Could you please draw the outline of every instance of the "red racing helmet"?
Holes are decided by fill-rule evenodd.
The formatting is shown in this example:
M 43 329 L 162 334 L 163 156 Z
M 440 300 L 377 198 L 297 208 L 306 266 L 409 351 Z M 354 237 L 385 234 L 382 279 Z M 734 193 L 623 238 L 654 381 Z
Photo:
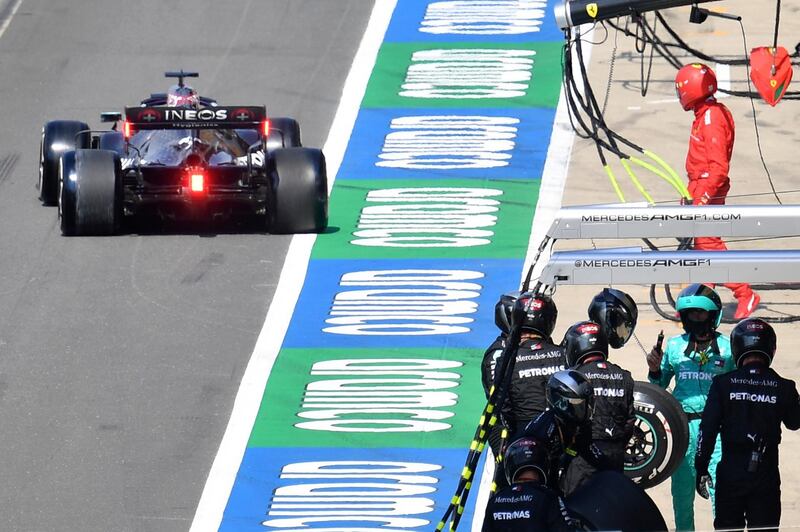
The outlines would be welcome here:
M 682 106 L 685 111 L 692 109 L 698 103 L 704 100 L 715 93 L 717 89 L 717 80 L 715 74 L 711 68 L 701 63 L 694 63 L 683 66 L 678 72 L 675 79 L 675 83 L 677 95 Z

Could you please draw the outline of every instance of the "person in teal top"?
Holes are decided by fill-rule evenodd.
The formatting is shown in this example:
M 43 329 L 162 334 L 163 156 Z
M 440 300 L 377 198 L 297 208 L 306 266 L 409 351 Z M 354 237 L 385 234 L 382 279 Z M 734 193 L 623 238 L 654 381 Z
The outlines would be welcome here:
M 718 294 L 711 288 L 702 284 L 693 284 L 683 290 L 677 299 L 676 306 L 685 333 L 668 339 L 665 350 L 656 345 L 647 357 L 649 371 L 648 378 L 651 383 L 667 388 L 674 377 L 675 382 L 672 394 L 680 403 L 688 418 L 689 444 L 683 460 L 671 478 L 671 488 L 676 530 L 694 530 L 694 513 L 695 479 L 694 458 L 697 445 L 700 422 L 713 377 L 736 369 L 731 354 L 730 340 L 716 330 L 722 318 L 722 305 Z M 709 467 L 710 475 L 714 477 L 721 454 L 720 440 L 717 440 Z M 712 509 L 714 501 L 714 493 L 711 489 Z

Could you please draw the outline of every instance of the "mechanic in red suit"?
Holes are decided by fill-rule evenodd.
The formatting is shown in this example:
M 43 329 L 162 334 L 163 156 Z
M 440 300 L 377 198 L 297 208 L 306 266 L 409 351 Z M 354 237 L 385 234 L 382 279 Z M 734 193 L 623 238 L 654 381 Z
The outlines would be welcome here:
M 686 163 L 686 169 L 689 181 L 688 186 L 694 205 L 723 205 L 730 187 L 729 168 L 735 137 L 734 121 L 728 108 L 713 98 L 718 86 L 714 71 L 704 64 L 694 63 L 682 67 L 676 76 L 676 88 L 681 105 L 685 111 L 693 110 L 695 117 L 692 126 Z M 750 316 L 760 302 L 760 297 L 747 283 L 726 283 L 725 287 L 731 290 L 738 301 L 738 306 L 734 317 L 738 320 Z M 728 249 L 720 237 L 696 237 L 694 243 L 694 249 L 714 251 Z

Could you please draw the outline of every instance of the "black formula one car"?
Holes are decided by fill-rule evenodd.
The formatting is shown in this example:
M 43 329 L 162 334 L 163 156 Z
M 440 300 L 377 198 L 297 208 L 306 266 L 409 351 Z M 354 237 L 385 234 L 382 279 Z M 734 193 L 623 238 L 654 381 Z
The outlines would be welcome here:
M 38 189 L 44 205 L 57 205 L 63 235 L 110 235 L 118 231 L 124 220 L 135 215 L 175 219 L 208 220 L 242 214 L 257 217 L 271 233 L 320 232 L 326 228 L 328 195 L 325 159 L 321 150 L 301 146 L 299 123 L 292 118 L 267 118 L 265 106 L 219 106 L 214 100 L 200 96 L 183 81 L 187 77 L 198 77 L 197 72 L 165 72 L 165 76 L 179 80 L 167 93 L 153 94 L 136 107 L 127 107 L 123 112 L 101 113 L 101 121 L 114 123 L 112 130 L 98 131 L 79 121 L 58 120 L 47 122 L 42 131 Z

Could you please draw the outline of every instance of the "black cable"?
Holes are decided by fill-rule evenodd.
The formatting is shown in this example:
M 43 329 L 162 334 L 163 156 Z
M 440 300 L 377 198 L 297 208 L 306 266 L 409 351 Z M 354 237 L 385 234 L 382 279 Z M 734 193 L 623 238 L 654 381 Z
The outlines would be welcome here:
M 776 16 L 774 34 L 773 50 L 777 50 L 778 44 L 778 38 L 780 18 L 781 4 L 781 0 L 777 0 L 776 5 Z M 775 68 L 773 63 L 773 69 Z M 774 70 L 773 70 L 773 74 L 774 74 Z
M 640 56 L 640 72 L 641 88 L 640 92 L 642 97 L 645 97 L 647 93 L 651 76 L 653 61 L 653 57 L 655 50 L 655 22 L 652 31 L 653 38 L 651 41 L 649 63 L 647 71 L 647 75 L 645 78 L 644 69 L 644 53 L 642 52 Z M 645 14 L 641 16 L 640 24 L 642 27 L 642 34 L 645 35 L 649 26 L 646 21 Z

